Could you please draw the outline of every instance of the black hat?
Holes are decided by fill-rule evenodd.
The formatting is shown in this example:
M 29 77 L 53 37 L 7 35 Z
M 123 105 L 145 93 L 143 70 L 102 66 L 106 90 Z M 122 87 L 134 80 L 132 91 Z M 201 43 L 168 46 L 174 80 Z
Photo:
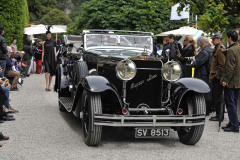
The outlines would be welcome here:
M 50 28 L 52 27 L 53 29 L 52 25 L 49 25 L 45 28 L 47 29 L 46 34 L 51 33 Z
M 211 38 L 212 39 L 218 38 L 222 39 L 222 35 L 218 33 L 214 34 Z
M 4 30 L 4 27 L 0 25 L 0 30 Z

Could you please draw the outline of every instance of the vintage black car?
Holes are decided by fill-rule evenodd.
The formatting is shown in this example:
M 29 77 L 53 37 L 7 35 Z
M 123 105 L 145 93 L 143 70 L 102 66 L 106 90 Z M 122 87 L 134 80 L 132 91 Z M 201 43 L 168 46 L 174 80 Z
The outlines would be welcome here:
M 96 146 L 100 144 L 102 131 L 102 126 L 123 127 L 130 127 L 135 128 L 135 138 L 157 138 L 170 136 L 170 129 L 178 132 L 179 139 L 182 143 L 192 145 L 197 143 L 200 139 L 204 129 L 206 108 L 203 94 L 209 92 L 210 90 L 207 84 L 201 80 L 193 78 L 180 78 L 181 74 L 181 67 L 176 61 L 169 61 L 165 64 L 160 60 L 153 56 L 153 34 L 148 32 L 108 30 L 84 30 L 82 34 L 83 40 L 82 46 L 73 52 L 65 52 L 62 59 L 62 63 L 58 68 L 58 82 L 59 110 L 62 111 L 72 112 L 75 116 L 82 119 L 82 128 L 84 135 L 85 143 L 90 146 Z

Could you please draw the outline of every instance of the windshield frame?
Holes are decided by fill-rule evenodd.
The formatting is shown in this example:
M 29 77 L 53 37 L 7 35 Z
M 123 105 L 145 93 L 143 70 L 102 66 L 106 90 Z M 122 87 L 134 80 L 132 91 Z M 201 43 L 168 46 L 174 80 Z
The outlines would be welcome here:
M 153 51 L 153 35 L 134 34 L 115 34 L 111 32 L 109 33 L 105 33 L 101 34 L 97 33 L 85 33 L 84 36 L 84 42 L 83 40 L 84 49 L 87 51 L 93 49 L 104 49 L 102 48 L 111 49 L 115 49 L 113 48 L 120 49 L 140 50 L 144 51 L 144 46 L 148 46 L 147 51 L 148 52 L 152 53 Z M 103 36 L 107 37 L 108 36 L 117 37 L 115 45 L 111 45 L 111 44 L 104 45 L 102 39 L 101 40 L 100 44 L 98 47 L 97 45 L 93 46 L 89 46 L 87 39 L 90 36 L 99 36 L 103 37 Z M 134 43 L 130 44 L 130 46 L 126 46 L 122 45 L 120 40 L 121 38 L 125 38 L 125 41 L 127 41 L 127 36 L 128 38 L 132 38 L 134 39 Z M 136 46 L 139 45 L 136 41 L 137 38 L 146 39 L 144 38 L 149 39 L 148 42 L 149 42 L 147 45 L 143 44 L 140 46 Z M 126 42 L 125 44 L 127 44 Z

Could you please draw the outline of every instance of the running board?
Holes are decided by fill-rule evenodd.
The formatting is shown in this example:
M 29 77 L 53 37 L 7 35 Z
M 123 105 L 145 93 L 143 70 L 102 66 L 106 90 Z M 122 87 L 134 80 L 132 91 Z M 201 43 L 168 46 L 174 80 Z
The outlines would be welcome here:
M 68 112 L 71 112 L 73 104 L 73 103 L 70 97 L 60 97 L 59 100 L 60 103 L 65 107 Z

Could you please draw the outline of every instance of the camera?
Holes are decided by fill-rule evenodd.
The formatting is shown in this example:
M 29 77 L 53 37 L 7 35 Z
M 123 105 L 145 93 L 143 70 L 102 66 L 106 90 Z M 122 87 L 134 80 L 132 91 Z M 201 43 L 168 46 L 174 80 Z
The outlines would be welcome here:
M 7 80 L 5 78 L 1 78 L 2 82 L 3 81 Z

